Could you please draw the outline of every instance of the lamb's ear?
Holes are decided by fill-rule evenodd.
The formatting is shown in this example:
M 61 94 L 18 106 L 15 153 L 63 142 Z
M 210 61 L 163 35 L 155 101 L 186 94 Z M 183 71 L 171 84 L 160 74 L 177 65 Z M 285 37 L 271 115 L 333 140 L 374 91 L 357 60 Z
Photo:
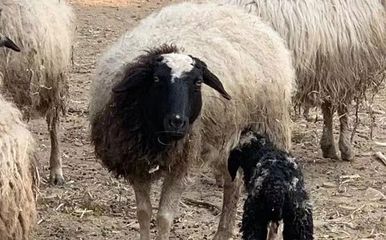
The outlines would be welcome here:
M 192 56 L 191 56 L 195 61 L 198 67 L 202 69 L 203 71 L 203 77 L 204 83 L 217 91 L 226 99 L 229 100 L 231 100 L 231 96 L 225 90 L 223 85 L 216 75 L 213 74 L 208 68 L 205 62 L 204 62 L 199 59 Z
M 1 36 L 0 34 L 0 47 L 6 47 L 11 49 L 17 52 L 20 52 L 20 49 L 12 40 L 5 36 Z
M 234 152 L 238 150 L 232 150 L 228 159 L 228 170 L 230 175 L 232 179 L 232 181 L 234 180 L 237 174 L 237 172 L 239 168 L 241 163 L 241 159 L 239 159 L 237 152 Z
M 112 90 L 115 93 L 120 93 L 129 91 L 136 90 L 142 87 L 146 82 L 147 75 L 146 72 L 140 71 L 136 71 L 129 74 L 126 74 L 126 75 L 123 80 L 114 86 Z

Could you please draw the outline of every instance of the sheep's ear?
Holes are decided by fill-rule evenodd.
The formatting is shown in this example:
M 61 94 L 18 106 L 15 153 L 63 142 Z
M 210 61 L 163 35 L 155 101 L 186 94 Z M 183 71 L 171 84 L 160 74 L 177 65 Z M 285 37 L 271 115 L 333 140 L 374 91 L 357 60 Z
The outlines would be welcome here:
M 119 93 L 136 90 L 140 88 L 145 84 L 145 80 L 147 76 L 147 74 L 143 72 L 140 71 L 129 74 L 127 74 L 124 79 L 113 87 L 112 91 L 115 93 Z
M 12 40 L 5 36 L 1 36 L 0 43 L 0 47 L 6 47 L 11 49 L 17 52 L 20 52 L 20 49 Z
M 236 150 L 233 150 L 230 155 L 228 159 L 228 170 L 230 175 L 232 179 L 232 181 L 234 180 L 237 174 L 237 172 L 240 166 L 241 162 L 239 158 L 238 156 L 237 158 L 237 153 L 233 152 Z
M 221 82 L 217 77 L 217 76 L 212 73 L 208 68 L 205 62 L 204 62 L 199 59 L 192 56 L 191 56 L 195 61 L 198 67 L 202 69 L 203 71 L 203 77 L 204 83 L 217 91 L 226 99 L 229 100 L 231 100 L 231 96 L 228 94 L 224 88 L 223 84 Z

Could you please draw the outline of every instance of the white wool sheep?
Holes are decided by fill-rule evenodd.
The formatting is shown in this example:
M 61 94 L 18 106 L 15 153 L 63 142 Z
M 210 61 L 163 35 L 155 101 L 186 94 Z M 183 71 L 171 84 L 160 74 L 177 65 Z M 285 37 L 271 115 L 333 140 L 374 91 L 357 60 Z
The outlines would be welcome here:
M 21 112 L 0 96 L 0 239 L 5 240 L 29 240 L 36 221 L 36 209 L 35 194 L 37 189 L 38 179 L 38 175 L 35 166 L 35 160 L 33 156 L 34 141 L 31 134 L 21 120 Z M 20 51 L 17 45 L 7 37 L 0 33 L 0 47 L 4 47 L 12 49 L 15 51 Z
M 294 61 L 297 73 L 297 82 L 298 90 L 294 100 L 298 103 L 306 104 L 306 107 L 312 106 L 321 106 L 324 118 L 324 125 L 321 146 L 324 157 L 337 158 L 333 135 L 333 114 L 337 110 L 340 120 L 340 132 L 339 147 L 342 159 L 347 160 L 353 159 L 354 155 L 349 138 L 348 117 L 348 109 L 351 102 L 354 98 L 362 99 L 367 90 L 383 81 L 377 73 L 385 69 L 386 65 L 386 21 L 385 10 L 379 0 L 295 0 L 291 1 L 285 0 L 220 0 L 220 2 L 238 5 L 259 16 L 273 27 L 287 42 L 289 48 L 294 54 Z
M 6 101 L 0 95 L 0 190 L 0 239 L 5 240 L 28 240 L 36 222 L 36 203 L 35 198 L 37 182 L 35 163 L 32 155 L 33 147 L 33 139 L 31 134 L 21 120 L 21 114 L 16 108 Z
M 59 184 L 64 182 L 62 170 L 57 132 L 60 112 L 64 112 L 66 98 L 68 94 L 68 80 L 71 56 L 72 44 L 74 30 L 72 9 L 64 1 L 50 0 L 1 0 L 0 5 L 1 16 L 0 21 L 1 32 L 15 41 L 22 50 L 22 54 L 16 54 L 9 51 L 0 51 L 0 57 L 5 60 L 0 62 L 0 70 L 4 75 L 2 90 L 6 94 L 10 96 L 23 113 L 26 118 L 41 116 L 46 118 L 51 140 L 50 175 L 50 182 Z
M 226 167 L 229 153 L 238 143 L 243 129 L 250 128 L 267 137 L 280 149 L 288 150 L 290 146 L 290 136 L 291 122 L 289 114 L 292 90 L 294 86 L 295 74 L 291 61 L 291 56 L 280 36 L 257 17 L 232 7 L 213 4 L 203 4 L 184 3 L 166 7 L 142 20 L 138 26 L 121 37 L 104 55 L 98 64 L 91 90 L 90 110 L 91 134 L 97 156 L 109 170 L 130 180 L 135 191 L 137 203 L 137 215 L 140 225 L 141 240 L 150 239 L 150 223 L 152 212 L 149 193 L 152 180 L 163 175 L 164 179 L 158 215 L 158 240 L 168 240 L 170 229 L 191 166 L 201 159 L 207 162 L 216 162 L 224 175 L 225 180 L 223 210 L 215 239 L 224 240 L 231 238 L 233 231 L 240 182 L 238 178 L 233 183 Z M 181 139 L 166 145 L 159 138 L 153 139 L 153 133 L 149 132 L 148 123 L 157 121 L 144 115 L 159 111 L 157 105 L 152 109 L 146 109 L 142 107 L 147 100 L 154 97 L 149 91 L 165 91 L 165 85 L 186 87 L 195 75 L 201 76 L 195 80 L 194 91 L 202 93 L 202 112 L 191 121 L 187 134 Z M 206 85 L 212 85 L 214 78 L 219 84 L 216 89 L 222 96 Z M 182 116 L 176 115 L 174 120 L 181 121 L 173 124 L 182 126 Z M 160 67 L 166 72 L 165 76 L 156 74 Z M 200 92 L 201 82 L 205 84 Z M 139 86 L 130 89 L 131 84 Z M 163 102 L 158 102 L 160 109 Z M 183 95 L 183 90 L 177 92 Z

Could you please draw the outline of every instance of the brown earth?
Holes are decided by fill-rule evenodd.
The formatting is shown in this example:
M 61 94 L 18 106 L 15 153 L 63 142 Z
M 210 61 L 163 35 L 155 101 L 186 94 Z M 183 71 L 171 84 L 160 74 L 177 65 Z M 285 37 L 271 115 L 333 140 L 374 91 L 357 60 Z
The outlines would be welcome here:
M 175 1 L 170 0 L 72 0 L 77 17 L 77 35 L 75 45 L 73 70 L 71 75 L 69 113 L 62 121 L 61 129 L 62 155 L 66 184 L 62 187 L 49 187 L 45 180 L 48 174 L 49 141 L 43 120 L 32 122 L 32 129 L 38 142 L 41 165 L 42 181 L 38 205 L 39 212 L 38 225 L 34 239 L 39 240 L 67 240 L 138 239 L 138 224 L 136 220 L 134 197 L 131 187 L 123 179 L 117 180 L 103 168 L 94 157 L 90 144 L 87 117 L 88 91 L 96 60 L 102 51 L 106 48 L 123 33 L 131 28 L 142 18 L 156 9 Z M 304 168 L 304 173 L 314 204 L 314 211 L 316 239 L 386 239 L 386 166 L 372 156 L 375 151 L 386 151 L 385 147 L 376 146 L 370 139 L 370 120 L 365 108 L 360 110 L 361 123 L 354 143 L 357 154 L 355 162 L 344 162 L 321 158 L 321 153 L 318 146 L 318 139 L 321 134 L 321 122 L 307 122 L 301 119 L 297 120 L 294 136 L 294 153 Z M 196 203 L 200 201 L 221 207 L 222 197 L 222 190 L 216 186 L 214 180 L 208 170 L 196 170 L 194 175 L 196 180 L 186 191 L 173 227 L 171 239 L 211 239 L 215 232 L 219 218 L 218 209 Z M 386 92 L 384 90 L 373 106 L 377 111 L 372 137 L 378 142 L 386 142 Z M 154 205 L 158 198 L 159 182 L 153 189 L 152 197 Z M 238 218 L 240 219 L 242 202 L 240 202 Z M 241 238 L 236 234 L 235 239 Z

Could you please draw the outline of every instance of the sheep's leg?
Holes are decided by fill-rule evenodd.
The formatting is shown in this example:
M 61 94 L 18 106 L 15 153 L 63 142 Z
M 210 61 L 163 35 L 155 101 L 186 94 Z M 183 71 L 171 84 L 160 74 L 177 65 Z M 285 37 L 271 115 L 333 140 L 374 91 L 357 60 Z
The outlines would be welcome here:
M 323 157 L 327 158 L 338 159 L 335 146 L 333 132 L 333 116 L 334 110 L 330 102 L 324 102 L 321 107 L 322 109 L 323 117 L 324 119 L 323 132 L 320 143 L 323 154 Z
M 179 169 L 177 170 L 171 170 L 174 172 L 166 176 L 163 184 L 157 219 L 158 227 L 158 231 L 157 240 L 169 240 L 170 231 L 175 215 L 176 214 L 181 196 L 186 186 L 187 180 L 187 169 Z
M 279 226 L 280 226 L 279 223 L 273 222 L 271 222 L 268 227 L 268 233 L 267 240 L 276 240 L 278 236 Z
M 241 181 L 240 176 L 237 175 L 234 181 L 232 181 L 231 177 L 228 173 L 223 175 L 224 179 L 223 207 L 217 232 L 213 240 L 227 240 L 232 238 L 234 225 L 235 223 L 235 218 L 237 210 L 237 205 L 240 193 L 240 189 Z
M 287 216 L 285 216 L 283 220 L 284 224 L 283 237 L 284 240 L 313 240 L 313 224 L 312 209 L 298 209 L 294 212 L 287 209 Z M 295 206 L 292 207 L 295 208 Z
M 266 206 L 265 199 L 261 198 L 261 196 L 254 196 L 248 195 L 248 196 L 245 202 L 241 229 L 242 235 L 242 239 L 265 240 L 273 240 L 273 234 L 276 230 L 270 221 L 271 217 L 267 214 L 266 210 Z
M 62 169 L 62 160 L 61 160 L 59 147 L 58 136 L 57 130 L 59 125 L 59 117 L 56 111 L 52 111 L 52 112 L 48 114 L 46 118 L 51 143 L 50 166 L 50 176 L 49 180 L 50 184 L 56 185 L 60 185 L 64 184 L 64 181 Z
M 339 147 L 340 151 L 342 160 L 347 160 L 349 161 L 353 159 L 354 155 L 351 144 L 350 139 L 350 134 L 348 124 L 348 107 L 345 105 L 340 105 L 338 109 L 339 118 L 340 122 L 340 128 Z
M 140 240 L 150 240 L 150 225 L 152 214 L 152 207 L 150 197 L 150 193 L 151 185 L 150 181 L 142 181 L 135 180 L 131 181 L 135 193 L 137 212 L 137 217 L 140 227 Z

